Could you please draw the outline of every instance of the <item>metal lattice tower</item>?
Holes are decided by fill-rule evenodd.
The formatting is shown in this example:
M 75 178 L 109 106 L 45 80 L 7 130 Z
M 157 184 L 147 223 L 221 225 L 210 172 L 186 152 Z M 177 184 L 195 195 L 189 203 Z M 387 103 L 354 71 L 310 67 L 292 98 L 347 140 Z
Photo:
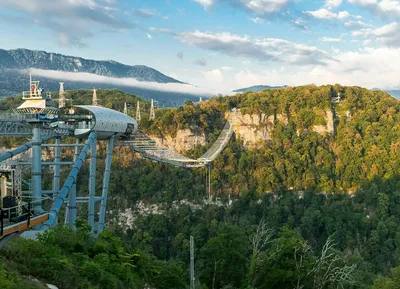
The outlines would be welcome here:
M 3 213 L 0 225 L 0 240 L 5 236 L 31 229 L 42 230 L 55 226 L 59 222 L 61 213 L 65 212 L 64 222 L 74 230 L 78 212 L 77 205 L 88 204 L 88 212 L 87 221 L 91 228 L 93 234 L 101 233 L 106 225 L 107 203 L 114 145 L 128 146 L 146 158 L 180 167 L 205 167 L 217 157 L 227 144 L 233 133 L 231 122 L 228 120 L 218 139 L 210 149 L 199 159 L 191 159 L 168 149 L 138 130 L 138 123 L 141 119 L 140 104 L 138 100 L 137 105 L 136 121 L 127 115 L 128 111 L 126 102 L 124 106 L 124 113 L 98 106 L 96 89 L 93 89 L 93 105 L 82 105 L 66 110 L 59 110 L 51 104 L 50 99 L 43 96 L 38 81 L 33 81 L 30 76 L 30 90 L 23 93 L 25 102 L 10 113 L 0 113 L 0 136 L 16 136 L 32 137 L 31 141 L 21 146 L 0 154 L 0 197 L 6 197 L 6 205 L 0 204 L 2 210 L 7 212 L 5 225 Z M 97 145 L 101 141 L 107 141 L 107 151 L 101 193 L 97 191 L 96 178 Z M 80 170 L 89 158 L 89 173 L 88 196 L 77 195 L 77 180 Z M 52 188 L 44 189 L 43 185 L 44 173 L 43 166 L 53 166 L 52 176 L 53 180 Z M 191 288 L 195 287 L 194 268 L 194 243 L 191 237 Z M 75 149 L 73 161 L 63 161 L 63 147 Z M 42 160 L 42 148 L 53 148 L 54 161 Z M 32 151 L 31 160 L 27 162 L 11 159 L 28 150 Z M 22 180 L 20 166 L 30 166 L 31 181 Z M 60 82 L 60 108 L 66 105 L 64 84 Z M 151 100 L 150 120 L 155 120 L 155 101 Z M 61 166 L 72 166 L 66 179 L 61 172 Z M 76 137 L 76 144 L 63 143 L 63 137 Z M 28 186 L 29 190 L 22 191 L 22 183 Z M 55 142 L 46 142 L 55 137 Z M 123 141 L 118 141 L 119 136 Z
M 137 103 L 136 114 L 136 121 L 139 123 L 141 120 L 140 103 L 139 100 Z
M 150 114 L 150 118 L 148 119 L 152 120 L 155 120 L 155 112 L 154 101 L 155 100 L 151 99 L 151 105 Z
M 93 90 L 92 105 L 94 106 L 98 106 L 97 90 L 97 89 L 94 88 Z
M 59 96 L 59 108 L 61 108 L 65 107 L 66 100 L 65 95 L 64 86 L 64 82 L 60 82 L 59 85 L 60 83 Z

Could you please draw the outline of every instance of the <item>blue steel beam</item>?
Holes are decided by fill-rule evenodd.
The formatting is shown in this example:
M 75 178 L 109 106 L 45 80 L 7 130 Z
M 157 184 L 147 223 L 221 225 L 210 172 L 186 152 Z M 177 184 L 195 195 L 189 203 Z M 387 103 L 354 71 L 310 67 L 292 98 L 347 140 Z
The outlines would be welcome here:
M 91 226 L 91 230 L 94 231 L 94 227 L 95 207 L 96 185 L 96 149 L 97 143 L 96 138 L 96 134 L 94 137 L 95 139 L 92 144 L 91 147 L 90 166 L 89 187 L 89 206 L 88 221 L 88 225 Z
M 32 142 L 29 142 L 13 150 L 0 154 L 0 162 L 2 162 L 15 156 L 32 148 Z M 52 138 L 52 136 L 45 136 L 47 137 L 43 137 L 42 140 L 43 142 L 48 140 Z
M 69 224 L 70 228 L 74 230 L 75 229 L 76 217 L 77 204 L 76 199 L 77 192 L 76 190 L 77 178 L 75 178 L 71 189 L 69 192 L 69 200 L 67 209 L 68 215 Z M 79 148 L 80 147 L 76 146 L 74 151 L 74 163 L 76 163 L 79 158 Z M 77 138 L 76 142 L 77 146 L 80 142 L 81 141 Z M 94 131 L 93 134 L 95 134 Z
M 115 136 L 112 136 L 108 141 L 108 150 L 106 160 L 105 170 L 104 175 L 103 182 L 102 199 L 100 207 L 100 213 L 99 222 L 98 226 L 97 233 L 101 233 L 104 229 L 105 224 L 105 220 L 107 201 L 109 185 L 109 183 L 111 168 L 112 157 L 115 140 Z
M 76 179 L 80 169 L 82 165 L 88 154 L 88 152 L 94 140 L 94 134 L 92 131 L 89 135 L 88 140 L 84 147 L 83 147 L 75 164 L 67 178 L 63 186 L 53 204 L 50 210 L 49 215 L 49 220 L 44 223 L 41 227 L 42 230 L 49 228 L 55 225 L 58 214 L 62 206 L 66 200 L 68 194 Z

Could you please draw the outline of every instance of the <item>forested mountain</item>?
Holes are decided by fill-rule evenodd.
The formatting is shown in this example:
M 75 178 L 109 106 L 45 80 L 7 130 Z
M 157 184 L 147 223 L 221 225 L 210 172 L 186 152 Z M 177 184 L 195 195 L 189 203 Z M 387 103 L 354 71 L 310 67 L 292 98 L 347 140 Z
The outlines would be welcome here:
M 114 155 L 110 186 L 108 227 L 113 233 L 108 232 L 96 239 L 91 238 L 82 222 L 77 234 L 59 228 L 46 234 L 38 242 L 19 240 L 0 250 L 5 267 L 0 269 L 0 282 L 23 282 L 23 276 L 33 276 L 66 288 L 111 288 L 189 288 L 189 240 L 192 235 L 195 241 L 196 275 L 196 288 L 223 289 L 233 288 L 250 289 L 304 288 L 323 289 L 337 288 L 388 289 L 399 287 L 400 245 L 400 103 L 384 92 L 352 87 L 311 85 L 246 93 L 225 97 L 215 97 L 199 104 L 188 102 L 180 108 L 158 110 L 156 121 L 142 121 L 141 128 L 154 137 L 176 136 L 180 130 L 190 130 L 193 135 L 206 135 L 207 146 L 198 145 L 184 154 L 199 157 L 218 136 L 227 117 L 236 117 L 234 138 L 212 165 L 211 180 L 212 201 L 206 200 L 206 169 L 182 169 L 141 159 L 126 148 L 117 148 Z M 100 91 L 98 95 L 104 104 L 119 109 L 125 101 L 135 102 L 138 98 L 114 91 Z M 78 180 L 78 190 L 82 195 L 87 192 L 89 168 L 85 165 Z M 90 103 L 91 92 L 75 91 L 70 96 L 81 103 Z M 104 170 L 104 147 L 100 145 L 98 171 Z M 44 189 L 50 188 L 52 178 L 48 178 Z
M 169 83 L 182 84 L 182 82 L 173 78 L 169 77 L 154 69 L 143 65 L 138 65 L 132 66 L 119 63 L 111 60 L 103 61 L 93 60 L 42 51 L 37 51 L 25 49 L 6 50 L 0 49 L 0 98 L 20 94 L 22 89 L 26 89 L 29 77 L 26 70 L 32 68 L 51 71 L 72 72 L 81 72 L 110 77 L 119 78 L 133 78 L 139 81 L 144 82 Z M 49 91 L 58 91 L 60 81 L 66 81 L 66 89 L 72 90 L 77 89 L 89 89 L 95 87 L 106 89 L 111 89 L 116 88 L 129 93 L 133 93 L 141 96 L 147 99 L 153 98 L 159 101 L 161 106 L 181 106 L 186 99 L 197 100 L 200 96 L 170 91 L 161 91 L 157 89 L 134 87 L 126 85 L 118 85 L 108 82 L 106 78 L 102 83 L 88 81 L 67 81 L 63 79 L 40 77 L 42 87 Z

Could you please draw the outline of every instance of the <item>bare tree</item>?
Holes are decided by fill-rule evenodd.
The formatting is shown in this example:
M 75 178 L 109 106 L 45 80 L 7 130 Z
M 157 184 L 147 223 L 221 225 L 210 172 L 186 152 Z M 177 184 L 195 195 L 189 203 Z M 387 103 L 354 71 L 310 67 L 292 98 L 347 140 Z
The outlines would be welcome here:
M 349 266 L 347 265 L 341 266 L 344 261 L 336 252 L 334 248 L 336 244 L 333 242 L 332 237 L 329 237 L 323 247 L 320 256 L 315 263 L 312 270 L 308 274 L 309 276 L 313 276 L 313 289 L 321 289 L 325 288 L 329 284 L 336 284 L 336 288 L 344 288 L 344 284 L 354 284 L 354 278 L 353 274 L 356 268 L 355 264 Z
M 307 258 L 311 255 L 312 251 L 311 247 L 308 243 L 307 241 L 303 241 L 295 248 L 294 257 L 296 265 L 297 277 L 297 283 L 295 287 L 293 288 L 298 289 L 303 289 L 305 285 L 302 285 L 302 281 L 303 275 L 306 275 L 306 272 L 304 272 L 305 268 L 304 269 L 304 264 Z
M 262 219 L 259 224 L 255 233 L 250 237 L 250 241 L 252 248 L 252 254 L 249 273 L 249 284 L 254 288 L 255 275 L 261 252 L 265 249 L 266 245 L 271 242 L 273 237 L 274 231 L 268 227 L 264 219 Z M 268 259 L 273 258 L 278 252 L 278 247 L 277 250 L 272 251 L 269 255 Z
M 217 261 L 214 261 L 214 271 L 212 285 L 212 289 L 215 289 L 215 285 L 217 270 L 217 265 L 221 260 Z

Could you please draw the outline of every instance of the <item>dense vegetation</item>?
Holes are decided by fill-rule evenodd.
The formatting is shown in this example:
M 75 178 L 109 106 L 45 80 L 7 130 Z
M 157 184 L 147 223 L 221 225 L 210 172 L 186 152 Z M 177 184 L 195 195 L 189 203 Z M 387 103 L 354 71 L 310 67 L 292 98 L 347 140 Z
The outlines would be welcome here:
M 262 124 L 270 127 L 272 140 L 259 144 L 259 149 L 249 150 L 244 147 L 240 139 L 235 139 L 214 164 L 213 187 L 217 194 L 243 194 L 250 189 L 256 189 L 260 195 L 283 188 L 292 188 L 296 190 L 312 189 L 324 192 L 353 192 L 363 183 L 377 176 L 388 179 L 400 169 L 399 155 L 400 135 L 400 103 L 382 91 L 372 91 L 355 87 L 335 86 L 311 86 L 271 90 L 255 93 L 251 92 L 230 97 L 217 97 L 199 106 L 187 105 L 181 108 L 168 110 L 149 128 L 171 133 L 181 128 L 200 128 L 210 135 L 210 144 L 215 136 L 208 131 L 217 132 L 223 122 L 222 117 L 227 110 L 238 107 L 243 114 L 278 116 L 285 116 L 287 123 L 276 118 L 275 122 Z M 334 118 L 334 134 L 322 135 L 313 131 L 313 126 L 326 124 L 325 111 L 332 111 Z M 334 105 L 331 99 L 340 94 L 342 101 Z M 198 157 L 206 148 L 197 148 L 195 153 Z
M 388 289 L 399 287 L 400 257 L 400 155 L 400 104 L 380 90 L 374 92 L 356 87 L 328 86 L 317 87 L 311 86 L 250 92 L 229 97 L 216 97 L 200 104 L 187 103 L 180 108 L 158 110 L 156 122 L 142 122 L 142 129 L 156 136 L 176 134 L 177 130 L 188 128 L 197 133 L 205 133 L 210 143 L 217 137 L 223 125 L 226 111 L 239 107 L 242 113 L 287 116 L 287 123 L 277 120 L 267 124 L 271 129 L 272 139 L 249 149 L 240 138 L 234 138 L 213 164 L 212 176 L 212 192 L 221 202 L 204 202 L 206 169 L 184 170 L 140 159 L 125 148 L 118 148 L 114 158 L 110 187 L 109 228 L 113 233 L 107 232 L 96 239 L 90 236 L 84 226 L 75 234 L 61 227 L 41 237 L 39 242 L 20 240 L 1 250 L 8 274 L 0 269 L 0 288 L 2 278 L 18 282 L 15 270 L 26 276 L 34 276 L 67 289 L 72 284 L 89 288 L 189 288 L 189 237 L 194 236 L 196 263 L 196 288 L 212 289 L 245 288 L 273 289 L 278 288 L 359 288 Z M 140 200 L 145 206 L 156 205 L 152 212 L 134 213 L 134 223 L 124 222 L 120 213 L 126 208 L 132 208 Z M 334 113 L 335 133 L 323 135 L 313 131 L 313 126 L 326 123 L 324 112 L 328 110 Z M 87 188 L 88 167 L 84 167 L 78 180 L 79 191 L 83 194 Z M 118 101 L 122 96 L 109 100 L 111 107 L 121 110 L 126 99 Z M 77 92 L 76 97 L 84 103 L 90 102 L 91 92 Z M 195 147 L 188 155 L 196 157 L 201 155 L 208 147 Z M 104 148 L 99 147 L 99 174 L 103 168 Z M 342 102 L 334 104 L 331 99 L 340 94 Z M 44 248 L 51 248 L 43 259 Z

